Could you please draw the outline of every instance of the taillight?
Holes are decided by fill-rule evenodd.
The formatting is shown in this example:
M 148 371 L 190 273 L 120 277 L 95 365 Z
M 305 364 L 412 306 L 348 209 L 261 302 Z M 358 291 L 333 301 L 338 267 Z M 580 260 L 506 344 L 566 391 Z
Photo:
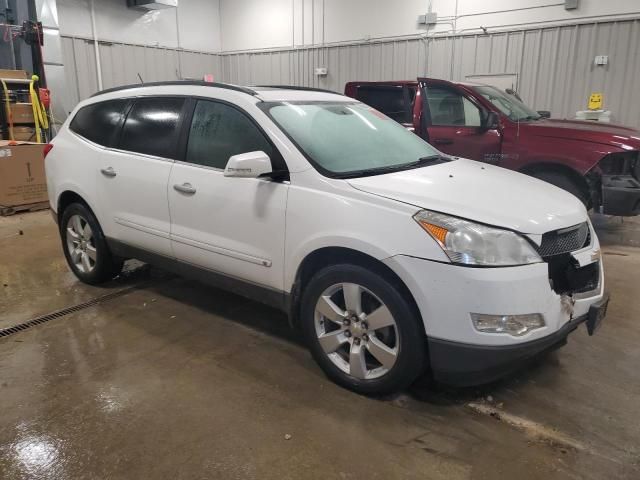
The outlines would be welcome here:
M 52 150 L 54 145 L 50 143 L 46 144 L 44 147 L 43 153 L 44 151 L 44 158 L 46 158 L 47 154 Z

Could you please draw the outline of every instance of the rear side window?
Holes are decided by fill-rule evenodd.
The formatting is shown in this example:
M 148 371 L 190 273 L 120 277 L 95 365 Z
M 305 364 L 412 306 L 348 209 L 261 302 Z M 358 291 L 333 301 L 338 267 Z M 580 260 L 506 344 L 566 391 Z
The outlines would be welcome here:
M 115 145 L 116 138 L 125 115 L 127 106 L 129 101 L 125 99 L 119 99 L 92 104 L 84 107 L 79 110 L 71 122 L 69 127 L 72 131 L 93 142 L 102 146 L 111 147 Z
M 405 90 L 403 86 L 359 86 L 357 92 L 357 99 L 383 113 L 392 119 L 398 122 L 403 123 L 411 121 L 411 99 L 409 95 Z
M 176 159 L 180 120 L 184 102 L 184 98 L 160 97 L 137 98 L 129 113 L 125 122 L 120 143 L 120 148 L 128 151 L 172 159 Z
M 196 105 L 191 126 L 187 148 L 186 161 L 195 164 L 224 169 L 229 159 L 233 155 L 255 151 L 264 151 L 272 160 L 279 155 L 265 136 L 248 117 L 237 109 L 222 103 L 200 100 Z

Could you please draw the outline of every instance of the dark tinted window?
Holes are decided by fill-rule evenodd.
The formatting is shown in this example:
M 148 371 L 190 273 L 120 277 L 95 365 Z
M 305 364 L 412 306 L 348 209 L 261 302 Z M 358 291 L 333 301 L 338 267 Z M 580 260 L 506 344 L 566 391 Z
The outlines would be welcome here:
M 237 109 L 222 103 L 207 101 L 198 101 L 195 110 L 189 136 L 186 159 L 188 162 L 217 168 L 224 169 L 229 158 L 233 155 L 255 151 L 264 151 L 273 161 L 274 157 L 273 148 L 264 135 L 248 117 Z
M 127 118 L 124 126 L 120 143 L 120 148 L 124 150 L 168 158 L 176 158 L 179 129 L 179 122 L 184 102 L 183 98 L 159 97 L 136 99 Z
M 70 124 L 70 129 L 76 133 L 98 144 L 109 147 L 114 145 L 115 140 L 124 116 L 128 100 L 122 99 L 102 102 L 86 106 L 80 109 L 75 116 Z
M 411 121 L 411 104 L 408 94 L 406 97 L 403 86 L 359 86 L 357 92 L 357 99 L 383 113 L 396 121 L 401 123 Z

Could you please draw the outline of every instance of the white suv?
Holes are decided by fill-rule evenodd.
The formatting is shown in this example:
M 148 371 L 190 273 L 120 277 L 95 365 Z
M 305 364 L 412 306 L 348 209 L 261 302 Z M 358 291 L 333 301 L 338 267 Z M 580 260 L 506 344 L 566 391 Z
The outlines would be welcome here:
M 584 321 L 592 334 L 604 316 L 607 302 L 598 240 L 582 203 L 570 194 L 541 181 L 491 165 L 446 156 L 383 114 L 350 98 L 330 92 L 291 87 L 244 87 L 196 82 L 171 82 L 106 90 L 79 104 L 47 150 L 46 166 L 50 203 L 59 224 L 64 252 L 72 271 L 85 283 L 101 283 L 117 275 L 125 258 L 136 258 L 196 278 L 285 310 L 301 329 L 316 361 L 328 376 L 341 385 L 362 393 L 391 392 L 405 387 L 426 369 L 439 381 L 456 385 L 480 384 L 495 379 L 536 354 L 563 344 L 568 334 Z

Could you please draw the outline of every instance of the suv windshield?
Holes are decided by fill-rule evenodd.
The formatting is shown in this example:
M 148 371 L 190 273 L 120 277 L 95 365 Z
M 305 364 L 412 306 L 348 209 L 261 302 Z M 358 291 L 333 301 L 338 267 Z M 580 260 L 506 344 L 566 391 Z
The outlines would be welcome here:
M 357 102 L 266 102 L 259 105 L 300 149 L 320 172 L 329 176 L 343 178 L 381 174 L 439 163 L 446 161 L 436 149 L 388 117 L 367 105 Z
M 488 86 L 477 86 L 472 88 L 495 106 L 504 114 L 509 117 L 512 121 L 522 121 L 537 120 L 541 118 L 539 114 L 513 96 L 494 87 Z

